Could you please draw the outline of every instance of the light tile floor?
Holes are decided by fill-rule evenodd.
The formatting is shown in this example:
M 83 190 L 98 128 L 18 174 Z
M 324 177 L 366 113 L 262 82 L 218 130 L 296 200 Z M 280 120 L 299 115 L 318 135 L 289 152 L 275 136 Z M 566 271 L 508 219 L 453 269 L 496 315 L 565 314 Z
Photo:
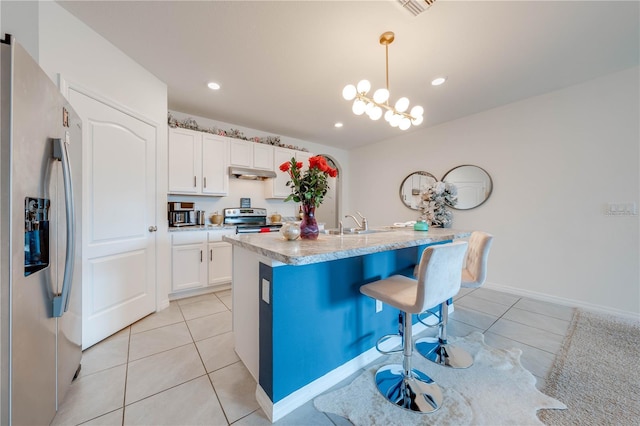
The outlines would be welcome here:
M 68 394 L 52 424 L 57 425 L 239 425 L 266 425 L 270 423 L 255 400 L 255 381 L 234 352 L 231 318 L 231 290 L 171 302 L 169 308 L 146 317 L 85 351 L 83 355 L 81 372 Z M 451 314 L 448 331 L 451 336 L 464 336 L 474 331 L 484 332 L 486 344 L 501 348 L 519 347 L 523 352 L 521 359 L 523 366 L 535 375 L 541 388 L 562 342 L 573 313 L 571 308 L 481 288 L 473 290 L 463 289 L 455 299 L 455 311 Z M 349 425 L 348 421 L 336 415 L 318 412 L 310 401 L 276 423 L 283 425 Z M 357 377 L 359 371 L 336 386 L 340 387 Z

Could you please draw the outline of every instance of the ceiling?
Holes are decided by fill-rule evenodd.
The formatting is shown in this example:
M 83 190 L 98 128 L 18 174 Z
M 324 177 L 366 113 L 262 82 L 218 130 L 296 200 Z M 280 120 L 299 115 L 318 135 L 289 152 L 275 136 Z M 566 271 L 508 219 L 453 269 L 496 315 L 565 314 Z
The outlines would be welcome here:
M 347 149 L 370 144 L 634 66 L 639 63 L 639 3 L 635 1 L 436 1 L 428 11 L 414 17 L 395 0 L 361 1 L 324 1 L 58 1 L 61 5 L 168 85 L 168 109 L 271 133 Z M 395 41 L 389 47 L 389 68 L 390 102 L 407 95 L 412 105 L 423 105 L 426 118 L 421 125 L 406 131 L 390 127 L 383 119 L 373 123 L 367 116 L 355 116 L 341 94 L 343 87 L 365 78 L 370 80 L 374 89 L 385 86 L 385 50 L 378 40 L 381 33 L 395 31 Z M 443 86 L 430 86 L 431 79 L 443 75 L 449 78 Z M 223 86 L 214 92 L 205 86 L 211 80 Z M 345 124 L 339 130 L 333 125 L 339 121 Z

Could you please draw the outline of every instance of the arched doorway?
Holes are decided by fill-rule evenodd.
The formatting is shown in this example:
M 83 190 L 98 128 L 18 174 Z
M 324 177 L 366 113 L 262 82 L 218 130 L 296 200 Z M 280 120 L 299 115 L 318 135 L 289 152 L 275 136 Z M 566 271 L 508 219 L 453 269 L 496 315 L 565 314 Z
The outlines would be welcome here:
M 338 227 L 340 210 L 340 197 L 341 175 L 342 171 L 341 169 L 333 158 L 324 154 L 318 154 L 325 158 L 330 166 L 338 170 L 338 174 L 336 178 L 329 178 L 329 189 L 322 204 L 316 209 L 316 218 L 319 223 L 325 223 L 325 228 L 329 229 Z

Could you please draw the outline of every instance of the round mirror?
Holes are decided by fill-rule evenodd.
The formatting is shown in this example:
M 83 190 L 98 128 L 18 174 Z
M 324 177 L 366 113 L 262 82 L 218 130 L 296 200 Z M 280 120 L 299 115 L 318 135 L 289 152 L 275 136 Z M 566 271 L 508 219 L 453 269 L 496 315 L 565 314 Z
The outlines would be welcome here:
M 442 180 L 445 182 L 455 184 L 457 191 L 457 204 L 449 207 L 459 210 L 465 210 L 477 207 L 484 203 L 490 197 L 492 190 L 492 180 L 489 174 L 483 169 L 477 166 L 471 165 L 462 165 L 452 169 L 445 174 Z
M 422 171 L 418 171 L 410 174 L 404 179 L 400 187 L 399 195 L 404 205 L 409 208 L 415 210 L 420 210 L 421 197 L 421 193 L 427 186 L 437 182 L 437 179 L 430 173 Z

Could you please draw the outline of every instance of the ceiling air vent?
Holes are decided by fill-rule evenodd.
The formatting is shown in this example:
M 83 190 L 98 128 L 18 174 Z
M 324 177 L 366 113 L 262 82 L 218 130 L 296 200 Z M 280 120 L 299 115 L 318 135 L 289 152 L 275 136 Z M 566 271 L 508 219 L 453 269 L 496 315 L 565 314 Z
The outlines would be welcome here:
M 398 0 L 398 1 L 404 9 L 408 11 L 415 16 L 416 16 L 428 10 L 431 6 L 437 0 Z

